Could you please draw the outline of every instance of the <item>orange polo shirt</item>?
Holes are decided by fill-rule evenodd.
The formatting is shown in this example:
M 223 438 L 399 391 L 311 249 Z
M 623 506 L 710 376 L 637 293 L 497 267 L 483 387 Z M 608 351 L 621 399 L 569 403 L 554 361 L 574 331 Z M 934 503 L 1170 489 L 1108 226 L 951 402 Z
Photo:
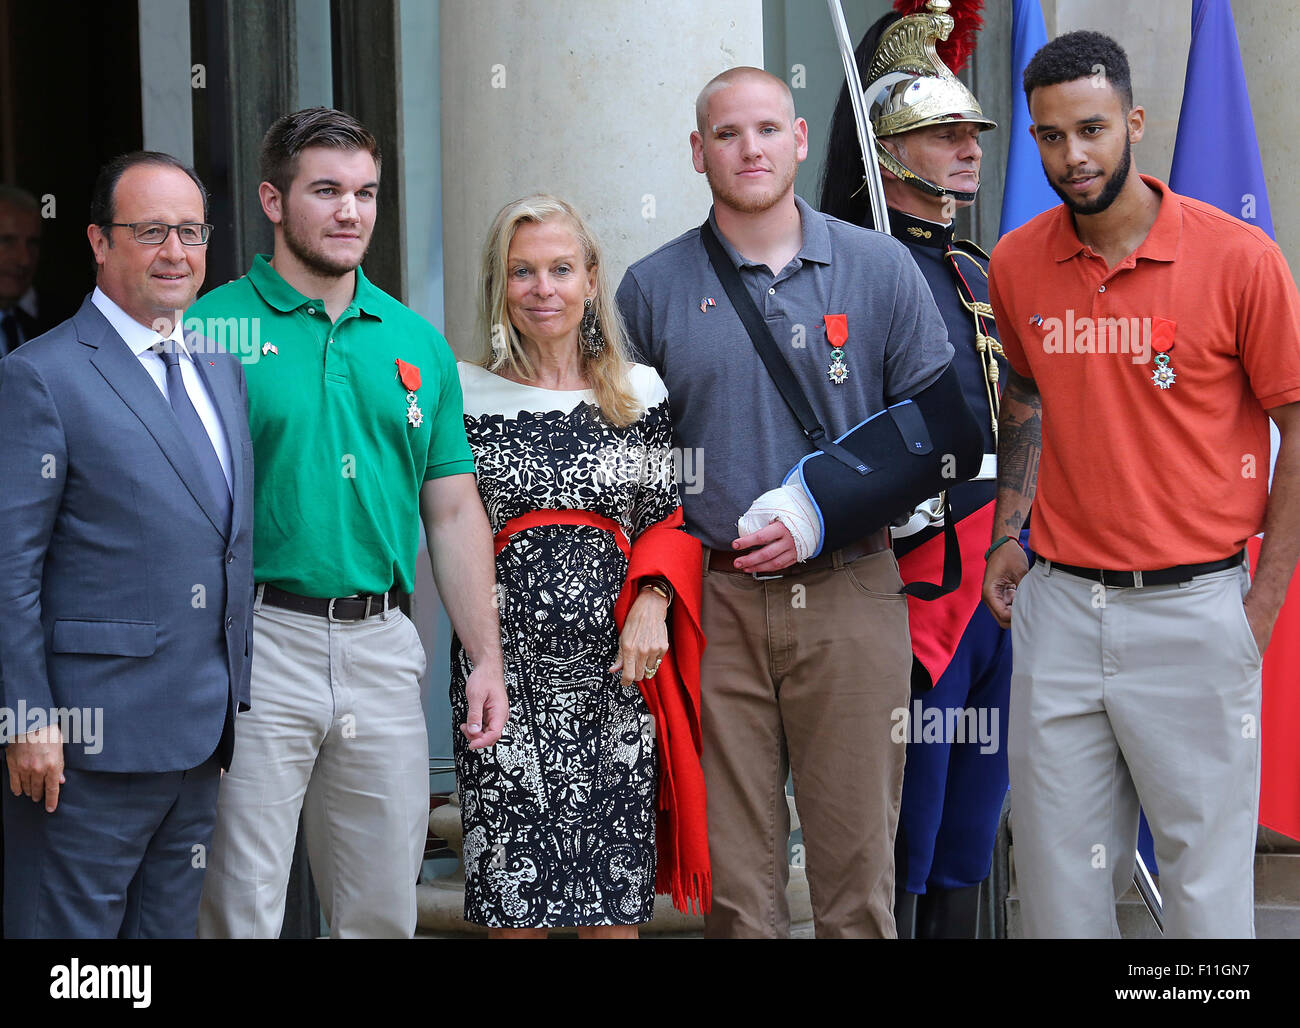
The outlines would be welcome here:
M 1202 202 L 1176 194 L 1157 178 L 1141 177 L 1162 195 L 1159 213 L 1145 241 L 1114 268 L 1078 238 L 1071 213 L 1060 205 L 1005 236 L 992 253 L 989 293 L 1005 355 L 1019 374 L 1034 379 L 1042 397 L 1043 443 L 1030 546 L 1049 560 L 1116 570 L 1148 570 L 1225 558 L 1261 529 L 1266 505 L 1270 455 L 1268 409 L 1300 400 L 1300 306 L 1296 286 L 1279 248 L 1265 233 Z M 1163 349 L 1169 360 L 1162 371 L 1157 355 Z

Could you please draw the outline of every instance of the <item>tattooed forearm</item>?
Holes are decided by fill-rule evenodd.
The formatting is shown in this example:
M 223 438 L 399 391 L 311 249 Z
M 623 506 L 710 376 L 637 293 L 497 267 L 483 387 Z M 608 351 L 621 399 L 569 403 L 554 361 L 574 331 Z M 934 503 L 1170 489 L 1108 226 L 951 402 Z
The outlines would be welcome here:
M 1035 413 L 1021 423 L 1003 415 L 1001 430 L 1002 443 L 999 448 L 999 484 L 1008 486 L 1020 493 L 1031 496 L 1035 490 L 1036 480 L 1041 450 L 1041 416 Z
M 1019 375 L 1008 367 L 1008 380 L 1002 397 L 999 428 L 997 504 L 994 521 L 993 537 L 1018 535 L 1036 491 L 1037 476 L 1042 448 L 1041 398 L 1034 380 Z

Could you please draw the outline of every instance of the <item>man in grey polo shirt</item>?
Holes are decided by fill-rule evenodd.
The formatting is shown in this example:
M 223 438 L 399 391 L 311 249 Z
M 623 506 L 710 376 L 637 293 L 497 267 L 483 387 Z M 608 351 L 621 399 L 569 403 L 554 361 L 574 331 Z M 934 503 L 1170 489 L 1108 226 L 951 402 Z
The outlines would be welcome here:
M 635 345 L 667 383 L 678 446 L 692 458 L 696 479 L 683 490 L 687 528 L 704 542 L 703 762 L 706 779 L 714 899 L 705 934 L 718 938 L 788 935 L 786 774 L 792 768 L 818 937 L 893 937 L 893 855 L 906 747 L 890 739 L 894 713 L 908 702 L 911 653 L 901 581 L 885 530 L 798 565 L 791 533 L 780 521 L 738 539 L 737 520 L 759 495 L 775 487 L 809 448 L 709 264 L 698 229 L 692 229 L 629 268 L 617 296 Z M 898 241 L 819 214 L 792 192 L 797 165 L 807 156 L 807 129 L 784 82 L 758 69 L 736 67 L 712 80 L 699 95 L 691 141 L 695 169 L 707 176 L 715 203 L 709 220 L 828 432 L 837 437 L 889 403 L 921 392 L 940 376 L 952 357 L 945 327 L 916 265 Z M 848 322 L 838 360 L 827 334 L 828 318 Z

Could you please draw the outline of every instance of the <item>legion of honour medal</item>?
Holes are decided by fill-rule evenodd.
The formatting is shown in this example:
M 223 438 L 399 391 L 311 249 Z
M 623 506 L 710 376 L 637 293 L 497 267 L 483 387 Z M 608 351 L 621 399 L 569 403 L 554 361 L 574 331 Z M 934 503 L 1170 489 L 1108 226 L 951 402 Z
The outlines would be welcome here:
M 831 362 L 827 370 L 828 377 L 833 384 L 842 385 L 850 373 L 845 358 L 845 345 L 848 339 L 847 314 L 826 314 L 824 318 L 827 339 L 832 348 L 831 353 Z
M 1152 382 L 1162 390 L 1167 390 L 1175 383 L 1176 377 L 1169 352 L 1173 347 L 1176 322 L 1167 319 L 1155 317 L 1151 319 L 1151 348 L 1155 352 L 1154 361 L 1155 367 L 1152 373 Z
M 423 421 L 423 414 L 418 404 L 417 391 L 420 385 L 420 371 L 417 367 L 400 359 L 395 360 L 398 370 L 398 376 L 402 384 L 407 390 L 407 404 L 406 417 L 409 424 L 412 428 L 419 428 Z

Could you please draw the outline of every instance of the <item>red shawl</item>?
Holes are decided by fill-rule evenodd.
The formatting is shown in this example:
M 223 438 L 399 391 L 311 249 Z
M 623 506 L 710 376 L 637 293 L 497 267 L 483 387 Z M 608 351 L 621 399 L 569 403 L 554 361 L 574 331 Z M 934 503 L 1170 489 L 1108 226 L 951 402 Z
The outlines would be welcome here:
M 670 894 L 675 908 L 691 914 L 693 905 L 707 913 L 711 904 L 711 876 L 707 838 L 706 795 L 701 763 L 700 690 L 700 663 L 705 642 L 701 627 L 702 555 L 700 543 L 684 531 L 682 509 L 642 532 L 630 547 L 619 525 L 590 511 L 541 510 L 510 520 L 496 536 L 498 553 L 512 534 L 526 528 L 544 524 L 588 524 L 611 531 L 629 559 L 628 575 L 613 612 L 620 633 L 644 578 L 660 577 L 671 583 L 675 594 L 668 620 L 669 649 L 654 677 L 637 683 L 655 722 L 659 769 L 656 892 Z

